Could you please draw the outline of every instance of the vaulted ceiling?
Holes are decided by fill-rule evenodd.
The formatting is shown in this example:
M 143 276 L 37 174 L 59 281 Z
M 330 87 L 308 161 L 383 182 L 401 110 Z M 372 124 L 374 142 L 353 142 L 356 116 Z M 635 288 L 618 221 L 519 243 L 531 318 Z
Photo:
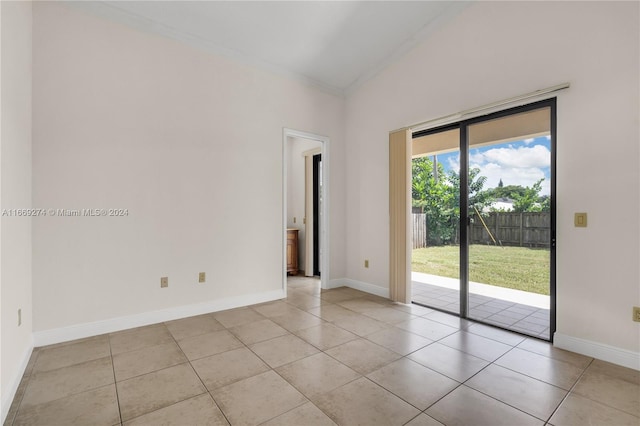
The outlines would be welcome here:
M 75 2 L 69 3 L 93 13 L 145 31 L 159 34 L 260 67 L 301 79 L 337 94 L 347 93 L 374 75 L 429 35 L 437 27 L 460 12 L 469 3 L 454 1 L 215 1 L 101 1 L 97 2 Z

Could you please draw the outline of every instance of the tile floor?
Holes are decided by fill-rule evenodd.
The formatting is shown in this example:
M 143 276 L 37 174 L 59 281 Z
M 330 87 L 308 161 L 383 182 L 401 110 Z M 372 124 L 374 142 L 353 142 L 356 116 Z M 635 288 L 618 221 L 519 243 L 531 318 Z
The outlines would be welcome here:
M 483 295 L 470 293 L 469 298 L 469 316 L 483 322 L 543 339 L 549 340 L 550 336 L 549 320 L 550 316 L 549 309 L 543 309 L 520 303 L 516 303 Z M 414 281 L 412 285 L 412 293 L 413 301 L 420 304 L 452 312 L 459 312 L 459 291 L 438 286 Z
M 546 343 L 414 305 L 402 305 L 348 288 L 321 291 L 315 279 L 291 278 L 287 299 L 244 308 L 209 314 L 35 349 L 4 426 L 33 425 L 296 425 L 518 425 L 640 425 L 640 372 L 554 348 Z

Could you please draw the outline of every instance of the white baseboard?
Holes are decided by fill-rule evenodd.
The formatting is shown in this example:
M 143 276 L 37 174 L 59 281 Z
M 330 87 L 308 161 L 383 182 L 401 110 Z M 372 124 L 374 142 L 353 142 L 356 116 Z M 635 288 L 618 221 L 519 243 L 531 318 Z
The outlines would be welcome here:
M 386 298 L 389 298 L 389 289 L 372 284 L 364 282 L 346 278 L 340 279 L 332 279 L 329 283 L 329 287 L 332 288 L 343 286 L 349 287 L 355 289 Z
M 142 313 L 133 315 L 54 329 L 34 332 L 34 343 L 36 347 L 59 343 L 137 327 L 144 326 L 177 319 L 260 303 L 281 299 L 285 297 L 283 289 L 216 300 L 195 304 Z
M 636 352 L 608 345 L 571 336 L 556 332 L 554 335 L 554 346 L 563 349 L 578 353 L 632 369 L 640 370 L 640 352 Z
M 2 395 L 1 408 L 1 424 L 4 424 L 10 408 L 19 386 L 26 369 L 34 348 L 33 339 L 32 340 L 22 356 L 22 360 L 17 370 L 14 374 L 10 381 L 11 386 L 7 393 Z
M 332 279 L 328 281 L 327 285 L 327 289 L 331 289 L 340 287 L 345 286 L 344 281 L 346 279 Z

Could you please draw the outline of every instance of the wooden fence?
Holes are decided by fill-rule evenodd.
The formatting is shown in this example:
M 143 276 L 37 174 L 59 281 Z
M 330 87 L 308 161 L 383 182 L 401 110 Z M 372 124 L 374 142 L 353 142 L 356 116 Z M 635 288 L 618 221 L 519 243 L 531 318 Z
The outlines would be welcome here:
M 426 214 L 422 213 L 413 213 L 413 249 L 427 247 L 427 235 L 426 218 Z
M 550 244 L 550 212 L 526 212 L 522 213 L 510 212 L 492 212 L 483 215 L 481 220 L 476 214 L 472 215 L 472 223 L 469 228 L 469 240 L 471 244 L 494 244 L 494 243 L 486 228 L 490 231 L 498 245 L 528 247 L 543 247 L 548 248 Z M 419 214 L 413 213 L 413 249 L 427 247 L 428 235 L 426 223 L 428 219 L 425 214 Z
M 551 217 L 549 212 L 526 212 L 522 213 L 508 212 L 492 212 L 482 218 L 487 227 L 499 244 L 507 246 L 534 247 L 549 247 L 550 241 L 550 221 Z M 472 224 L 470 227 L 469 239 L 472 244 L 488 244 L 493 242 L 478 216 L 474 215 Z

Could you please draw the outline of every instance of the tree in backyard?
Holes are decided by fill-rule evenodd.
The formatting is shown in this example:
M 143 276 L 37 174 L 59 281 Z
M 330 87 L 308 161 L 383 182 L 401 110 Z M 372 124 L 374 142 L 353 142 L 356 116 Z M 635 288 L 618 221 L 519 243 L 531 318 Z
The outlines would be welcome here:
M 434 174 L 434 162 L 428 157 L 422 157 L 412 160 L 412 191 L 413 207 L 421 207 L 427 218 L 427 229 L 429 244 L 440 244 L 450 241 L 455 231 L 454 203 L 454 192 L 449 182 L 443 166 L 438 162 L 436 166 L 436 174 Z
M 434 163 L 429 157 L 424 157 L 413 160 L 412 165 L 413 178 L 412 183 L 412 190 L 413 206 L 422 208 L 427 217 L 428 239 L 430 244 L 457 243 L 457 236 L 460 217 L 460 182 L 459 173 L 453 170 L 446 174 L 442 165 L 438 162 L 435 169 L 438 173 L 434 174 Z M 480 168 L 472 168 L 469 173 L 469 208 L 475 207 L 480 211 L 492 203 L 493 198 L 490 192 L 483 189 L 487 178 L 480 175 Z
M 551 197 L 548 195 L 544 195 L 539 198 L 539 202 L 541 207 L 540 211 L 545 212 L 550 212 L 551 210 Z
M 514 199 L 518 196 L 524 196 L 525 188 L 519 185 L 506 185 L 505 187 L 503 183 L 503 186 L 498 185 L 498 187 L 488 190 L 495 199 Z
M 473 167 L 469 169 L 468 182 L 468 208 L 471 215 L 477 210 L 481 215 L 484 209 L 492 204 L 495 200 L 490 191 L 484 189 L 487 177 L 480 175 L 481 171 L 478 167 Z M 455 235 L 457 235 L 457 227 L 459 226 L 460 214 L 460 177 L 458 172 L 452 170 L 449 173 L 449 179 L 450 183 L 454 189 L 454 197 L 455 203 L 454 212 L 456 228 Z
M 523 193 L 514 197 L 513 211 L 518 212 L 539 212 L 550 211 L 550 197 L 546 196 L 541 197 L 539 194 L 542 188 L 542 183 L 545 179 L 543 178 L 534 183 L 532 187 L 524 187 Z
M 495 199 L 492 191 L 483 189 L 488 177 L 480 175 L 481 169 L 473 167 L 469 169 L 468 186 L 469 189 L 468 194 L 468 203 L 469 209 L 473 210 L 473 206 L 480 211 L 489 206 Z M 455 213 L 459 219 L 460 178 L 458 173 L 452 170 L 449 174 L 449 180 L 451 184 L 455 189 L 455 204 L 456 202 Z

